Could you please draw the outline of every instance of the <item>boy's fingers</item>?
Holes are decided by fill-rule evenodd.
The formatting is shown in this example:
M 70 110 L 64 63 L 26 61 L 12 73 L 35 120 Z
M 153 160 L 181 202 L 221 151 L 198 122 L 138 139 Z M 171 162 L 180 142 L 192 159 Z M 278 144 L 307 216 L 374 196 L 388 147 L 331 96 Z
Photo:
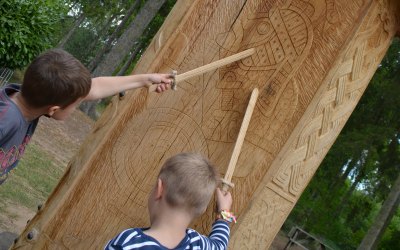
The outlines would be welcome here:
M 229 195 L 227 194 L 230 192 L 226 191 L 221 190 L 218 186 L 217 191 L 218 195 L 222 196 L 223 197 L 227 195 Z
M 219 192 L 222 194 L 226 194 L 230 191 L 225 191 L 218 187 Z

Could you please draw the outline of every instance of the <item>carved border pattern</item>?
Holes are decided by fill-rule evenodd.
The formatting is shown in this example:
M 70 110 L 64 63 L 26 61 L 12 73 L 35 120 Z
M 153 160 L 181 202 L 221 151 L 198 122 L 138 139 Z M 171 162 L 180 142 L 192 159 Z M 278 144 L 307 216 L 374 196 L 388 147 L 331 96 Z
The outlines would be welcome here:
M 387 28 L 396 21 L 389 18 L 382 10 L 387 10 L 388 6 L 382 7 L 382 1 L 377 6 L 376 2 L 370 8 L 354 37 L 348 46 L 344 54 L 339 55 L 342 59 L 328 74 L 305 113 L 302 119 L 285 146 L 272 165 L 270 170 L 278 169 L 271 179 L 264 179 L 265 185 L 258 189 L 249 208 L 243 216 L 237 230 L 233 232 L 230 249 L 267 249 L 286 218 L 317 169 L 319 165 L 343 127 L 357 104 L 390 43 L 394 29 Z

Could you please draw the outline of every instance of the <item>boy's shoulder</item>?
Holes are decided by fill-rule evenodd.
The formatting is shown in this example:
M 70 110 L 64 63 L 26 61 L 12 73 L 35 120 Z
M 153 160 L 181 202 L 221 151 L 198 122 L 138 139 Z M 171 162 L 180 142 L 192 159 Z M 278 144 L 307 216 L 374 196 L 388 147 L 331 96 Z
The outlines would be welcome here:
M 9 95 L 15 92 L 19 92 L 21 89 L 21 84 L 11 83 L 10 83 L 6 85 L 1 87 L 1 93 L 2 97 L 4 95 Z
M 18 88 L 14 88 L 13 86 L 7 86 L 3 88 L 2 87 L 0 94 L 0 130 L 3 134 L 6 133 L 10 132 L 10 130 L 14 130 L 19 127 L 18 126 L 22 119 L 21 114 L 16 106 L 11 100 L 8 94 L 14 91 L 18 91 Z
M 14 93 L 19 91 L 20 86 L 15 84 L 11 84 L 4 87 L 0 89 L 0 146 L 4 146 L 3 144 L 17 145 L 21 144 L 21 138 L 23 138 L 27 135 L 31 136 L 35 129 L 39 120 L 38 118 L 32 121 L 27 121 L 22 114 L 20 110 L 14 102 L 12 101 L 10 96 Z
M 13 123 L 17 123 L 23 118 L 21 113 L 14 102 L 12 101 L 10 96 L 14 93 L 19 91 L 20 90 L 20 86 L 15 84 L 11 84 L 1 88 L 0 95 L 0 119 L 3 121 L 7 121 Z
M 16 84 L 11 84 L 1 88 L 0 93 L 0 118 L 4 119 L 4 116 L 9 115 L 11 115 L 20 114 L 20 113 L 17 107 L 13 102 L 11 99 L 11 95 L 15 93 L 20 91 L 20 86 Z
M 155 239 L 147 235 L 143 232 L 144 228 L 129 228 L 117 235 L 116 237 L 109 241 L 104 250 L 121 249 L 125 248 L 134 249 L 149 250 L 160 249 L 165 250 L 166 248 L 160 243 Z M 175 249 L 188 249 L 188 246 L 191 250 L 195 246 L 201 246 L 202 239 L 202 235 L 196 231 L 192 229 L 186 229 L 186 236 Z
M 186 231 L 187 236 L 190 238 L 195 238 L 199 236 L 201 236 L 201 234 L 195 230 L 191 228 L 187 228 Z
M 143 229 L 141 228 L 130 228 L 125 230 L 116 236 L 116 237 L 109 241 L 105 248 L 106 249 L 121 249 L 125 247 L 129 246 L 130 249 L 157 249 L 157 247 L 160 247 L 159 243 L 155 241 L 150 237 L 149 237 L 143 233 Z

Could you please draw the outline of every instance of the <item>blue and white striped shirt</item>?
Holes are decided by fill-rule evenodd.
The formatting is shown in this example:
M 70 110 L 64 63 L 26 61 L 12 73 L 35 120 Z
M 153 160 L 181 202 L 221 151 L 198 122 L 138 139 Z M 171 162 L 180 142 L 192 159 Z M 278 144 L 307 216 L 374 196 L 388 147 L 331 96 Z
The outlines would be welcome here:
M 177 249 L 181 250 L 186 249 L 205 250 L 209 249 L 216 250 L 220 250 L 227 249 L 230 231 L 228 223 L 222 220 L 217 220 L 213 225 L 209 237 L 204 236 L 192 229 L 187 229 L 185 238 L 173 249 Z M 147 250 L 160 249 L 165 250 L 169 249 L 162 245 L 155 239 L 143 233 L 143 229 L 139 228 L 130 228 L 120 233 L 116 237 L 109 241 L 104 250 L 123 250 L 134 249 Z

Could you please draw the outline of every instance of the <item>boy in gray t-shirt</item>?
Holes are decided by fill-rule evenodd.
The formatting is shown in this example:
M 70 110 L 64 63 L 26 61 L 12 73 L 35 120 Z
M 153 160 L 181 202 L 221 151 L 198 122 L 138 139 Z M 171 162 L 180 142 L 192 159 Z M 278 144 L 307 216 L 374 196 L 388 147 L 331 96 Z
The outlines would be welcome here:
M 158 84 L 156 91 L 162 92 L 169 88 L 174 76 L 170 74 L 143 74 L 124 76 L 91 78 L 90 72 L 75 58 L 64 50 L 54 49 L 41 54 L 30 64 L 25 73 L 22 86 L 14 85 L 9 85 L 0 90 L 0 96 L 0 185 L 6 180 L 11 169 L 15 168 L 34 132 L 40 116 L 44 115 L 59 120 L 65 120 L 82 101 L 99 99 L 110 96 L 126 90 L 148 86 L 154 84 Z

